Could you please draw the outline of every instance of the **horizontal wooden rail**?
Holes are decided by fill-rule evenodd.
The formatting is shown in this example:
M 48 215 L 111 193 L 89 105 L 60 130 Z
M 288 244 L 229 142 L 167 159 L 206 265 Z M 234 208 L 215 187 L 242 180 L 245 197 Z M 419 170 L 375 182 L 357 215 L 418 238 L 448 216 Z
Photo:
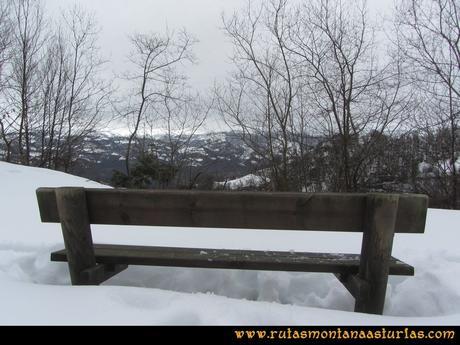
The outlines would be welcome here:
M 366 194 L 326 193 L 276 193 L 254 192 L 227 192 L 132 190 L 111 189 L 85 189 L 90 224 L 146 225 L 153 226 L 196 227 L 262 229 L 287 230 L 304 230 L 362 232 L 366 203 Z M 426 195 L 400 194 L 395 228 L 396 233 L 424 233 L 428 199 Z M 42 222 L 55 223 L 60 222 L 55 193 L 56 188 L 38 188 L 37 195 Z
M 325 272 L 341 274 L 345 276 L 352 276 L 358 273 L 360 264 L 360 255 L 352 254 L 341 254 L 319 253 L 264 251 L 234 250 L 195 248 L 153 247 L 121 245 L 94 244 L 95 261 L 100 265 L 92 271 L 101 270 L 99 266 L 140 265 L 183 267 L 260 270 L 310 272 Z M 395 258 L 391 257 L 389 261 L 389 273 L 393 275 L 415 275 L 413 267 Z M 66 249 L 51 253 L 51 260 L 64 262 L 68 260 Z

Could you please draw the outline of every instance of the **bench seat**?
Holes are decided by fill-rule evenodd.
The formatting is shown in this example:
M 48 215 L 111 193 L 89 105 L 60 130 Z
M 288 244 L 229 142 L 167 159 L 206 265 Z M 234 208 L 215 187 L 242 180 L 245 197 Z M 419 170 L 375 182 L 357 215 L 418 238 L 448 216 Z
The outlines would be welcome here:
M 424 233 L 429 198 L 424 195 L 370 193 L 366 194 L 328 193 L 274 193 L 136 190 L 104 189 L 88 189 L 77 187 L 39 188 L 37 192 L 41 221 L 51 223 L 60 223 L 64 241 L 65 249 L 52 253 L 51 261 L 67 261 L 72 285 L 98 285 L 133 265 L 141 265 L 254 270 L 333 273 L 355 299 L 355 311 L 376 314 L 383 314 L 388 279 L 389 275 L 414 275 L 415 268 L 391 256 L 395 233 Z M 359 232 L 363 235 L 360 254 L 315 253 L 191 248 L 152 247 L 127 245 L 93 244 L 91 224 L 143 226 L 161 226 L 187 228 L 191 231 L 196 228 L 252 229 L 266 231 L 274 230 Z
M 281 271 L 318 272 L 345 274 L 355 274 L 359 273 L 360 259 L 360 254 L 311 253 L 301 252 L 258 251 L 188 248 L 155 247 L 120 245 L 94 244 L 95 259 L 98 264 L 119 265 L 141 265 L 212 268 Z M 391 256 L 389 267 L 389 274 L 413 276 L 415 271 L 413 267 Z M 66 249 L 51 253 L 51 261 L 67 262 Z

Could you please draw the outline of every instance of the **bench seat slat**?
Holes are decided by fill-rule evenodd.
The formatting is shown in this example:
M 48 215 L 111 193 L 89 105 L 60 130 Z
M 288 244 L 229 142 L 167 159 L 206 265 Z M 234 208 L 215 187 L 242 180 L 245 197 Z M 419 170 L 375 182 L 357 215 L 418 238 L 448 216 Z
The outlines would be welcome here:
M 257 251 L 189 248 L 154 247 L 118 245 L 94 244 L 96 263 L 107 264 L 146 265 L 161 266 L 192 267 L 259 270 L 282 271 L 317 272 L 355 274 L 359 272 L 360 255 L 354 254 L 311 253 L 289 252 Z M 391 258 L 389 275 L 415 275 L 413 267 L 395 258 Z M 51 261 L 67 261 L 65 249 L 51 253 Z

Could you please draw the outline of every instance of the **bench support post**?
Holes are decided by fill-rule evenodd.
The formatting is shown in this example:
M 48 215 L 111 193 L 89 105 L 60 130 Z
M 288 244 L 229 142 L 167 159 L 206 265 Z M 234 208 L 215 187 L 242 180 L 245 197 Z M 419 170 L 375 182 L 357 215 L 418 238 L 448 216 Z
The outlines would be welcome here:
M 98 285 L 100 284 L 128 268 L 128 265 L 124 264 L 98 264 L 98 265 L 85 270 L 80 273 L 81 279 L 86 281 L 91 282 L 91 285 Z
M 363 235 L 360 266 L 358 278 L 365 283 L 356 295 L 355 311 L 360 312 L 376 314 L 382 314 L 383 312 L 389 271 L 389 264 L 391 256 L 395 225 L 397 215 L 399 196 L 390 194 L 369 194 L 366 198 L 366 204 L 363 227 Z
M 55 190 L 57 205 L 67 256 L 72 285 L 94 285 L 99 283 L 92 280 L 90 275 L 82 273 L 86 270 L 96 267 L 96 262 L 94 252 L 85 192 L 83 188 L 73 188 L 68 187 L 64 188 L 58 188 Z

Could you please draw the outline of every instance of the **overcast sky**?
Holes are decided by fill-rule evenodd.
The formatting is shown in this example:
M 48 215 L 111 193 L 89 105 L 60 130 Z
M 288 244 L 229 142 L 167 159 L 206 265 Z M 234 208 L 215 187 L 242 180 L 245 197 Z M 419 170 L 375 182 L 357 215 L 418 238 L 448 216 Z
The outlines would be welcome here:
M 111 61 L 110 68 L 119 73 L 127 68 L 126 57 L 130 49 L 127 35 L 137 32 L 164 32 L 167 26 L 171 29 L 185 28 L 199 40 L 194 50 L 198 60 L 198 64 L 190 69 L 190 76 L 194 86 L 201 90 L 211 86 L 215 78 L 222 79 L 228 69 L 228 58 L 231 53 L 231 48 L 220 28 L 222 26 L 221 17 L 222 12 L 229 14 L 246 4 L 246 0 L 44 0 L 45 3 L 52 13 L 57 9 L 71 6 L 76 3 L 94 13 L 101 28 L 100 39 L 100 45 L 104 56 Z M 391 6 L 392 0 L 369 0 L 369 7 L 378 12 Z
M 76 3 L 85 9 L 95 14 L 97 20 L 101 30 L 99 43 L 103 57 L 111 62 L 107 66 L 112 72 L 120 74 L 128 68 L 127 56 L 130 50 L 128 36 L 136 32 L 148 33 L 153 32 L 164 32 L 167 26 L 170 30 L 184 28 L 200 41 L 194 46 L 194 52 L 198 60 L 196 65 L 190 67 L 188 73 L 192 87 L 204 92 L 211 87 L 215 80 L 222 80 L 230 69 L 229 60 L 232 50 L 231 46 L 220 28 L 222 27 L 221 13 L 229 15 L 246 4 L 248 0 L 43 0 L 51 17 L 55 16 L 60 9 L 71 7 Z M 379 15 L 391 8 L 392 0 L 368 0 L 368 6 L 374 15 Z
M 227 40 L 220 29 L 222 12 L 231 13 L 235 9 L 244 4 L 246 0 L 44 0 L 52 15 L 56 9 L 71 6 L 76 3 L 94 13 L 101 28 L 100 39 L 100 45 L 104 56 L 111 61 L 111 68 L 119 73 L 127 68 L 127 61 L 126 57 L 130 50 L 128 39 L 128 35 L 137 32 L 147 33 L 152 32 L 164 32 L 167 26 L 170 30 L 184 28 L 200 41 L 195 45 L 194 51 L 198 59 L 198 64 L 190 69 L 190 76 L 194 86 L 200 89 L 205 89 L 211 85 L 214 79 L 224 76 L 227 65 L 228 57 L 231 52 L 231 47 L 223 42 Z

